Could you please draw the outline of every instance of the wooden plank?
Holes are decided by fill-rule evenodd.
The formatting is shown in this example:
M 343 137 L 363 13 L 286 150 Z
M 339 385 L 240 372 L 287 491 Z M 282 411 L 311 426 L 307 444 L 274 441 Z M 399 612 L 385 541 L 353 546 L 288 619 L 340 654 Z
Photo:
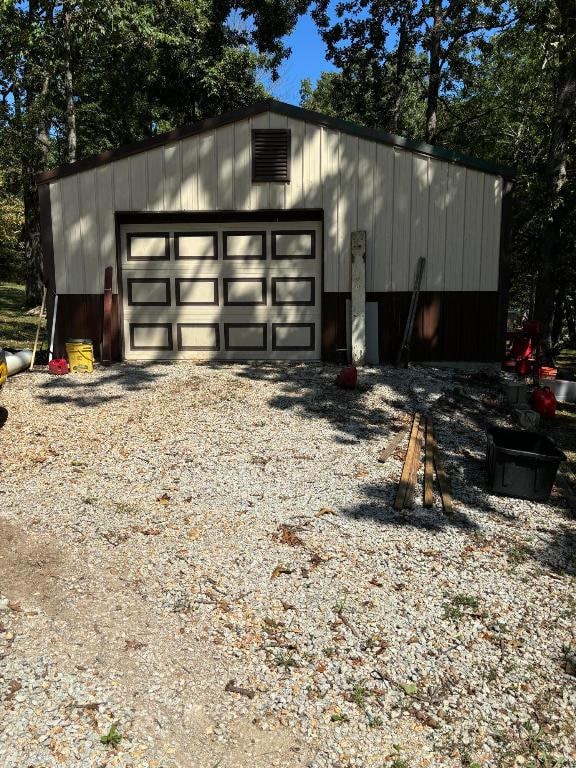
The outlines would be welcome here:
M 424 491 L 424 507 L 432 507 L 434 499 L 433 482 L 433 470 L 435 441 L 433 429 L 433 418 L 428 415 L 427 420 L 426 433 L 425 456 Z
M 398 510 L 403 509 L 410 480 L 412 465 L 412 461 L 416 445 L 416 441 L 420 423 L 421 415 L 416 413 L 413 420 L 411 432 L 401 477 L 394 502 L 394 508 Z
M 421 418 L 417 435 L 413 456 L 409 483 L 407 489 L 404 507 L 410 509 L 414 508 L 415 496 L 415 492 L 423 442 L 425 433 L 425 418 Z
M 434 449 L 434 462 L 436 470 L 436 474 L 440 490 L 444 512 L 447 514 L 452 514 L 454 510 L 453 507 L 452 490 L 450 480 L 446 473 L 442 456 L 437 444 L 435 442 Z
M 404 438 L 410 427 L 410 419 L 407 418 L 398 431 L 392 438 L 390 441 L 380 452 L 377 459 L 379 463 L 385 463 L 392 455 L 400 445 Z
M 113 271 L 112 267 L 106 267 L 105 271 L 104 282 L 103 315 L 103 330 L 102 359 L 103 365 L 108 366 L 111 364 L 112 352 L 111 346 L 112 332 L 112 289 Z

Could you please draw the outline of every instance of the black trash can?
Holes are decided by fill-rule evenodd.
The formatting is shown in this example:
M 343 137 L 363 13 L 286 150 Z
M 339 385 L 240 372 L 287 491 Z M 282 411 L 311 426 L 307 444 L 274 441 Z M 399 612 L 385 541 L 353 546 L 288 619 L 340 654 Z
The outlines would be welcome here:
M 487 431 L 487 463 L 492 492 L 498 495 L 541 501 L 547 500 L 551 493 L 560 463 L 566 460 L 566 456 L 550 438 L 541 434 L 508 428 L 490 427 Z

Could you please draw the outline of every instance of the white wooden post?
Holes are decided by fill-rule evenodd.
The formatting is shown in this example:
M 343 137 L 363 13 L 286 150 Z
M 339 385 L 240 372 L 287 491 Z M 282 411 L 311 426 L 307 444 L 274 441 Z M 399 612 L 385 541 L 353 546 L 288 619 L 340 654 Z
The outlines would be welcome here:
M 364 365 L 366 352 L 366 310 L 365 306 L 366 300 L 365 265 L 366 243 L 366 231 L 353 231 L 351 235 L 351 337 L 352 363 L 357 366 Z

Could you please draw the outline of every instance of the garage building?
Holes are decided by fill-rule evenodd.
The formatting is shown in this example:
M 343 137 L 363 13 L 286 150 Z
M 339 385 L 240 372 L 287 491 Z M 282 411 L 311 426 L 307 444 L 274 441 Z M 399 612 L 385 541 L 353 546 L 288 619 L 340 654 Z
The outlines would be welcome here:
M 412 345 L 412 360 L 498 360 L 502 355 L 506 310 L 505 259 L 502 254 L 511 171 L 489 163 L 277 102 L 267 101 L 49 171 L 38 176 L 45 275 L 51 298 L 57 293 L 56 349 L 62 351 L 66 338 L 91 338 L 98 354 L 101 345 L 105 267 L 113 267 L 112 346 L 114 359 L 139 360 L 209 357 L 221 359 L 333 359 L 336 349 L 347 346 L 351 281 L 350 241 L 353 230 L 366 231 L 367 339 L 373 362 L 394 360 L 402 340 L 418 258 L 426 259 Z

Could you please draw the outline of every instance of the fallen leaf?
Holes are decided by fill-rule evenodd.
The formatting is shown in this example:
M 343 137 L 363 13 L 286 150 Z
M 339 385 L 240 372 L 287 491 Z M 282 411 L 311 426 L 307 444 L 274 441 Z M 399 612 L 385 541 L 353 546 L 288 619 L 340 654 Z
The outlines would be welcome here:
M 160 504 L 166 505 L 168 504 L 171 498 L 167 493 L 164 493 L 156 499 Z
M 337 513 L 333 510 L 329 508 L 323 508 L 314 514 L 314 516 L 319 517 L 326 515 L 336 515 Z
M 285 524 L 278 525 L 278 529 L 272 536 L 274 541 L 291 546 L 298 546 L 303 544 L 302 539 L 298 536 L 296 534 L 293 527 Z
M 404 691 L 407 695 L 413 696 L 416 695 L 417 691 L 417 686 L 413 683 L 405 683 L 401 684 L 401 686 Z
M 378 580 L 376 576 L 374 576 L 370 581 L 369 583 L 374 586 L 379 587 L 383 587 L 383 583 L 382 582 Z
M 13 611 L 16 612 L 20 612 L 23 610 L 20 602 L 9 602 L 8 604 L 8 608 Z
M 201 530 L 197 528 L 191 528 L 188 532 L 188 538 L 193 541 L 198 539 L 201 535 Z
M 133 640 L 125 640 L 125 650 L 139 650 L 146 647 L 147 643 L 142 642 Z
M 280 564 L 275 567 L 271 575 L 271 579 L 275 579 L 282 574 L 290 574 L 294 571 L 290 567 Z

